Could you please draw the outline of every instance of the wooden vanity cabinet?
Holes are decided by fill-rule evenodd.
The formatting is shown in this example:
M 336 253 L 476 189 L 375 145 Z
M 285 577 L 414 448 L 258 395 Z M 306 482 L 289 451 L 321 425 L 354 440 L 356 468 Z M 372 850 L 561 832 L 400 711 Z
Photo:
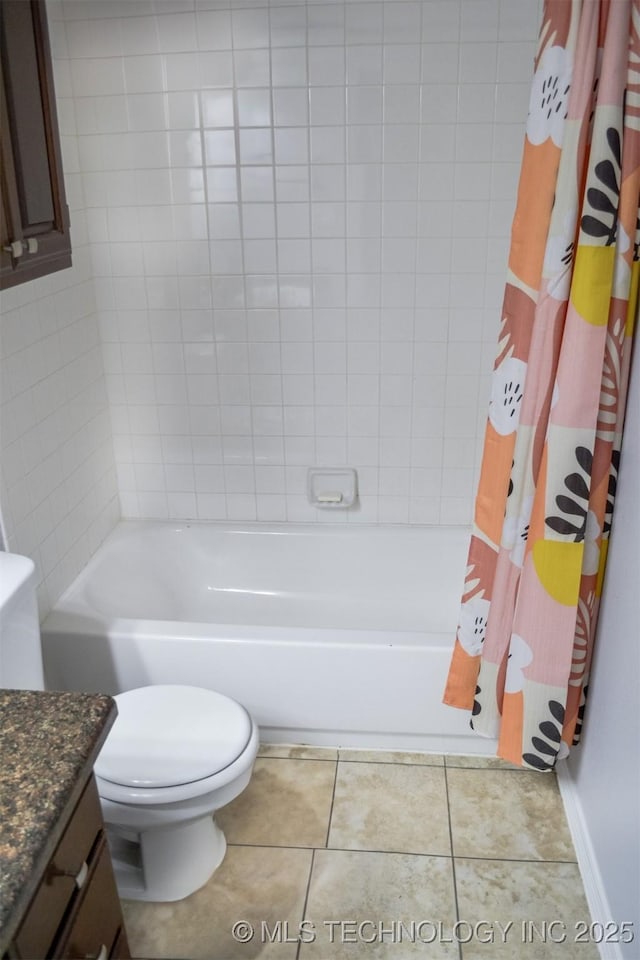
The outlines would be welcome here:
M 45 871 L 7 954 L 9 960 L 32 960 L 36 958 L 63 958 L 67 960 L 128 960 L 130 954 L 105 833 L 95 780 L 92 774 Z

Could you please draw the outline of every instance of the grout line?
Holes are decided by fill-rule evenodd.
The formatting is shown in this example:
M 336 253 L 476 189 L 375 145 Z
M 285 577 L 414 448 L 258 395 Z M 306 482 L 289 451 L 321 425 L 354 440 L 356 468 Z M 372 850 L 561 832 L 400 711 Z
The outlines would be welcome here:
M 242 268 L 243 312 L 245 319 L 244 345 L 247 367 L 248 401 L 249 433 L 251 456 L 252 493 L 240 496 L 253 496 L 253 520 L 258 520 L 255 442 L 255 407 L 251 393 L 252 385 L 251 378 L 249 324 L 249 291 L 246 264 L 246 241 L 244 219 L 246 214 L 242 183 L 242 161 L 240 145 L 239 96 L 240 87 L 237 81 L 236 46 L 234 39 L 233 14 L 231 9 L 231 34 L 232 94 L 234 118 L 233 130 L 235 155 L 235 168 L 240 252 Z M 222 462 L 226 520 L 236 519 L 229 516 L 228 499 L 238 493 L 231 489 L 228 480 L 228 469 L 236 465 L 246 466 L 242 461 L 238 463 L 228 459 L 230 434 L 226 432 L 222 422 L 222 410 L 220 409 Z M 219 372 L 217 367 L 218 351 L 218 342 L 214 333 L 219 408 L 223 405 L 220 399 Z M 213 282 L 212 284 L 212 305 L 213 301 Z M 224 406 L 230 406 L 227 400 Z
M 328 848 L 329 844 L 329 839 L 331 828 L 331 824 L 334 806 L 336 789 L 338 774 L 339 760 L 336 760 L 336 764 L 334 776 L 334 780 L 329 814 L 325 844 L 325 848 Z
M 308 878 L 305 892 L 305 896 L 302 911 L 302 921 L 306 920 L 306 915 L 309 898 L 311 882 L 315 861 L 316 847 L 312 851 Z M 300 953 L 302 944 L 302 940 L 299 940 L 296 952 L 296 960 L 300 957 Z
M 406 761 L 389 761 L 362 759 L 363 760 L 336 758 L 314 757 L 292 757 L 278 756 L 270 754 L 262 754 L 258 753 L 257 759 L 269 759 L 300 760 L 306 762 L 324 762 L 333 763 L 338 762 L 352 764 L 373 764 L 386 767 L 395 766 L 401 766 L 416 767 L 432 769 L 444 769 L 443 764 L 413 763 Z
M 280 846 L 275 844 L 262 844 L 233 842 L 228 844 L 228 846 L 251 848 L 286 849 L 322 851 L 326 850 L 330 852 L 347 853 L 378 854 L 401 856 L 419 857 L 428 859 L 432 858 L 439 859 L 452 859 L 451 855 L 443 854 L 434 854 L 397 850 L 373 849 L 338 847 L 297 846 L 290 844 Z M 483 858 L 468 858 L 471 859 L 485 859 Z
M 310 466 L 318 466 L 318 422 L 316 378 L 316 350 L 318 327 L 316 296 L 316 291 L 313 249 L 315 236 L 313 226 L 313 202 L 311 148 L 311 87 L 309 71 L 310 54 L 309 33 L 309 14 L 308 3 L 304 0 L 305 20 L 305 33 L 304 56 L 307 93 L 306 100 L 307 117 L 306 130 L 306 145 L 307 157 L 305 166 L 306 170 L 307 197 L 306 202 L 308 221 L 309 280 L 311 331 L 311 373 L 305 375 L 311 377 L 312 395 L 313 424 L 311 430 L 313 452 Z M 313 514 L 309 519 L 314 522 L 319 522 L 319 510 L 310 504 Z
M 279 756 L 274 754 L 268 753 L 263 754 L 259 752 L 256 758 L 267 759 L 274 759 L 297 760 L 309 761 L 313 762 L 317 761 L 324 762 L 337 762 L 338 757 L 312 757 L 306 756 L 302 757 L 296 756 Z
M 228 842 L 229 847 L 255 848 L 262 849 L 321 850 L 326 850 L 330 852 L 349 853 L 376 854 L 417 857 L 426 859 L 467 860 L 481 862 L 496 862 L 531 864 L 565 864 L 576 865 L 578 860 L 536 859 L 530 859 L 519 857 L 486 857 L 437 853 L 430 853 L 401 850 L 340 847 L 320 847 L 308 845 L 283 844 L 253 843 L 236 842 Z
M 372 764 L 385 767 L 394 766 L 402 766 L 435 769 L 444 769 L 443 764 L 415 763 L 408 761 L 389 761 L 369 759 L 362 759 L 342 758 L 338 757 L 340 763 L 367 764 Z
M 413 251 L 413 267 L 414 271 L 412 321 L 411 360 L 412 381 L 409 412 L 409 487 L 407 496 L 408 504 L 407 521 L 411 523 L 415 514 L 413 505 L 417 498 L 414 483 L 416 464 L 415 448 L 416 404 L 417 361 L 416 354 L 416 316 L 419 308 L 417 295 L 418 287 L 418 253 L 420 246 L 420 188 L 421 184 L 420 163 L 422 130 L 419 126 L 415 185 L 416 195 L 415 237 Z M 417 121 L 421 125 L 423 93 L 424 86 L 422 82 L 425 51 L 424 43 L 421 42 L 419 62 L 418 112 Z M 419 35 L 422 41 L 424 25 L 424 11 L 422 2 L 419 7 Z M 442 495 L 442 479 L 440 480 L 439 501 Z M 441 450 L 441 464 L 443 460 L 444 441 Z M 386 89 L 385 83 L 382 90 Z M 385 120 L 383 113 L 383 125 Z
M 196 465 L 194 455 L 194 433 L 191 406 L 188 402 L 189 437 L 194 483 L 195 514 L 198 520 L 202 520 L 201 497 L 204 493 L 198 489 L 196 466 L 219 466 L 223 479 L 223 491 L 220 495 L 224 503 L 224 519 L 228 521 L 227 492 L 224 452 L 224 430 L 222 426 L 221 399 L 219 376 L 220 372 L 218 353 L 219 342 L 216 333 L 216 320 L 218 309 L 214 304 L 214 278 L 215 274 L 212 249 L 214 241 L 212 234 L 212 210 L 214 202 L 210 195 L 202 96 L 203 91 L 199 89 L 197 97 L 200 149 L 203 167 L 203 184 L 209 266 L 210 314 L 210 329 L 213 361 L 215 368 L 215 406 L 219 413 L 220 421 L 219 451 L 216 456 L 219 462 L 215 464 L 203 463 L 201 459 Z M 181 342 L 183 349 L 183 359 L 186 381 L 191 374 L 187 375 L 185 357 L 185 348 L 188 341 L 185 336 L 183 322 L 185 309 L 179 292 L 178 296 Z M 237 101 L 234 82 L 231 89 L 234 117 L 237 117 Z M 239 155 L 239 145 L 238 134 L 234 132 L 234 146 L 237 162 Z M 239 192 L 239 174 L 236 172 L 236 190 L 238 207 L 240 211 Z M 243 272 L 244 270 L 244 257 L 242 241 L 240 244 Z M 180 289 L 180 276 L 176 265 L 178 292 Z M 203 495 L 210 496 L 210 490 Z M 212 458 L 207 454 L 207 460 Z
M 259 753 L 255 760 L 299 760 L 303 763 L 338 763 L 337 757 L 277 757 L 270 753 L 265 753 L 261 754 Z
M 451 853 L 451 859 L 454 901 L 456 918 L 456 922 L 460 920 L 460 913 L 458 897 L 456 871 L 456 865 L 454 853 L 453 833 L 452 826 L 446 763 L 444 769 L 444 781 L 446 801 L 449 838 Z M 460 960 L 463 960 L 462 955 L 462 944 L 458 941 L 458 953 Z
M 519 863 L 536 864 L 577 864 L 578 860 L 548 859 L 533 859 L 510 857 L 485 857 L 461 855 L 454 855 L 453 859 L 481 861 Z
M 271 4 L 267 8 L 267 18 L 269 33 L 269 100 L 270 122 L 271 172 L 272 199 L 274 223 L 274 238 L 275 281 L 277 293 L 278 347 L 279 369 L 280 403 L 272 405 L 279 408 L 280 414 L 279 433 L 274 435 L 281 440 L 280 464 L 271 464 L 282 468 L 282 491 L 284 514 L 280 519 L 288 521 L 289 483 L 287 476 L 287 464 L 285 418 L 285 394 L 283 364 L 283 325 L 281 304 L 280 237 L 278 218 L 278 192 L 276 151 L 275 90 L 273 82 L 272 42 Z M 256 483 L 256 517 L 258 517 L 258 496 Z
M 453 764 L 445 760 L 445 768 L 449 770 L 467 770 L 472 771 L 495 772 L 514 773 L 518 774 L 536 772 L 532 770 L 522 767 L 482 766 L 459 765 Z
M 380 760 L 369 758 L 358 759 L 353 757 L 343 758 L 338 754 L 337 758 L 330 757 L 296 756 L 280 756 L 269 753 L 264 754 L 259 752 L 257 758 L 268 759 L 298 760 L 316 762 L 338 762 L 343 763 L 374 764 L 384 766 L 399 766 L 422 767 L 433 769 L 443 769 L 473 771 L 515 773 L 517 774 L 535 772 L 522 767 L 480 766 L 460 765 L 453 763 L 445 758 L 443 763 L 414 762 L 406 760 Z

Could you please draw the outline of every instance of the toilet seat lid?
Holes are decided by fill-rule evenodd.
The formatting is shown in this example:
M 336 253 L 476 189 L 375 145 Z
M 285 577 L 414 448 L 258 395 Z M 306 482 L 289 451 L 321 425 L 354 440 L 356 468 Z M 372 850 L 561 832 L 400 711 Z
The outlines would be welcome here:
M 115 697 L 118 708 L 118 715 L 102 749 L 94 768 L 98 777 L 125 786 L 148 788 L 177 786 L 210 777 L 224 769 L 236 760 L 246 748 L 251 736 L 252 722 L 248 713 L 240 704 L 226 696 L 203 688 L 177 685 L 154 685 L 128 691 Z

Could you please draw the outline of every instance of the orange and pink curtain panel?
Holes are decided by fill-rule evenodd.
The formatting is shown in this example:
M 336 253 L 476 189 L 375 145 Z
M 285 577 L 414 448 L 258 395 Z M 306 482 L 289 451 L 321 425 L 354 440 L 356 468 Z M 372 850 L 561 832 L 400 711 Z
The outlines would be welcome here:
M 511 762 L 546 772 L 579 741 L 614 503 L 630 363 L 631 342 L 638 312 L 640 218 L 640 0 L 546 0 L 536 59 L 498 345 L 460 620 L 444 698 L 445 703 L 471 710 L 471 725 L 478 733 L 498 739 L 498 754 Z

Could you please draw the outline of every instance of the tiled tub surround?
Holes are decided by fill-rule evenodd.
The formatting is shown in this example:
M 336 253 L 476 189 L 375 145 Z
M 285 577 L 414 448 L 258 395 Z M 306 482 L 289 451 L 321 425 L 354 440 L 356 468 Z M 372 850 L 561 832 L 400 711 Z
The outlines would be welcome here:
M 328 516 L 305 503 L 306 466 L 348 463 L 359 470 L 361 506 L 347 515 L 331 512 L 331 520 L 468 523 L 500 307 L 539 12 L 536 0 L 423 0 L 419 2 L 264 2 L 76 0 L 50 4 L 57 88 L 68 153 L 82 174 L 123 515 L 211 519 L 320 520 Z
M 535 960 L 550 958 L 598 958 L 595 945 L 574 943 L 577 922 L 589 923 L 589 914 L 555 776 L 532 773 L 489 759 L 424 754 L 272 747 L 263 748 L 247 791 L 218 815 L 229 843 L 226 859 L 211 881 L 188 899 L 176 904 L 124 904 L 125 917 L 133 955 L 214 960 L 256 957 L 280 958 L 403 957 Z M 566 943 L 541 942 L 528 923 L 556 922 L 554 937 L 566 930 Z M 232 926 L 246 920 L 258 931 L 245 945 L 233 940 Z M 402 921 L 409 930 L 412 919 L 429 942 L 399 940 L 398 926 Z M 303 918 L 316 936 L 315 942 L 294 943 Z M 452 931 L 470 942 L 458 945 Z M 495 942 L 482 941 L 492 929 Z M 276 932 L 271 944 L 266 931 Z

